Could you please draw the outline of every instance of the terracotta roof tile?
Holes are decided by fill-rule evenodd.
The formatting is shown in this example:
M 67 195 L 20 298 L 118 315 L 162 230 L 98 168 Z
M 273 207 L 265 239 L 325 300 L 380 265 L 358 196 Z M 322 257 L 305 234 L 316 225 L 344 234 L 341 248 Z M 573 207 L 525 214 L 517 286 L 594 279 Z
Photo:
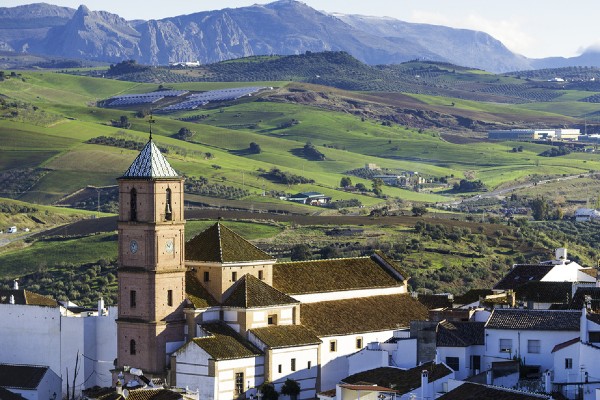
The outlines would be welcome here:
M 207 290 L 199 281 L 193 271 L 188 271 L 186 274 L 186 287 L 185 287 L 187 298 L 191 301 L 194 308 L 199 309 L 206 308 L 219 305 L 219 304 Z
M 0 364 L 0 386 L 5 388 L 26 389 L 35 389 L 40 383 L 46 373 L 50 368 L 46 366 L 20 365 L 12 364 Z
M 551 264 L 519 264 L 514 266 L 504 278 L 494 286 L 494 289 L 499 290 L 505 290 L 514 289 L 530 281 L 539 281 L 555 266 Z
M 435 381 L 451 374 L 453 371 L 443 364 L 436 364 L 429 362 L 416 367 L 406 370 L 390 367 L 382 367 L 358 373 L 342 379 L 342 382 L 350 384 L 363 383 L 368 382 L 380 386 L 395 389 L 399 395 L 404 394 L 421 387 L 421 373 L 424 369 L 429 371 L 429 382 Z
M 408 294 L 397 294 L 395 295 L 378 296 L 312 303 L 301 304 L 301 324 L 313 330 L 318 337 L 384 330 L 391 330 L 409 326 L 412 320 L 426 320 L 428 316 L 428 309 Z
M 552 396 L 548 395 L 541 395 L 516 391 L 510 389 L 467 382 L 465 382 L 456 388 L 439 397 L 438 400 L 480 400 L 484 399 L 505 400 L 529 400 L 552 399 Z
M 227 263 L 274 260 L 273 257 L 259 249 L 251 243 L 220 223 L 216 223 L 187 242 L 185 247 L 186 259 L 190 261 L 197 261 Z
M 178 400 L 183 398 L 182 394 L 167 389 L 161 388 L 156 389 L 144 389 L 130 390 L 127 399 L 130 400 Z
M 484 345 L 485 331 L 485 322 L 465 322 L 443 321 L 438 326 L 437 339 L 436 337 L 437 346 L 444 347 L 464 347 L 474 345 Z
M 486 329 L 507 329 L 530 330 L 579 331 L 581 313 L 579 311 L 547 310 L 515 309 L 495 309 L 492 313 L 486 324 Z
M 231 288 L 226 293 L 222 306 L 245 308 L 264 307 L 272 306 L 295 304 L 300 302 L 270 286 L 263 281 L 250 274 L 246 274 L 242 278 L 235 282 Z
M 451 308 L 453 304 L 452 300 L 447 295 L 425 294 L 418 294 L 417 298 L 419 302 L 426 306 L 428 309 Z
M 375 254 L 369 257 L 363 257 L 278 263 L 273 266 L 273 286 L 279 290 L 290 295 L 359 289 L 397 286 L 403 284 L 403 279 L 408 279 L 406 274 L 402 275 L 400 267 L 394 267 L 379 255 Z
M 311 330 L 304 326 L 300 325 L 280 325 L 276 326 L 271 326 L 250 330 L 258 339 L 270 348 L 279 348 L 301 346 L 321 343 L 321 340 Z
M 59 305 L 56 300 L 46 296 L 40 295 L 36 293 L 21 289 L 14 290 L 13 288 L 9 290 L 0 290 L 0 304 L 9 304 L 11 295 L 13 296 L 15 303 L 13 304 L 26 305 L 42 306 L 51 307 L 58 307 Z
M 202 329 L 206 331 L 209 335 L 192 339 L 192 342 L 207 352 L 214 360 L 221 360 L 254 357 L 258 356 L 263 353 L 230 327 L 224 323 L 216 322 L 218 323 L 209 323 L 201 325 Z
M 555 345 L 551 352 L 552 353 L 556 352 L 557 351 L 570 346 L 580 341 L 580 337 L 576 337 L 572 339 L 559 344 Z
M 462 295 L 456 296 L 454 298 L 454 305 L 463 305 L 472 303 L 476 302 L 480 300 L 480 298 L 484 298 L 489 295 L 493 294 L 493 291 L 490 289 L 472 289 Z

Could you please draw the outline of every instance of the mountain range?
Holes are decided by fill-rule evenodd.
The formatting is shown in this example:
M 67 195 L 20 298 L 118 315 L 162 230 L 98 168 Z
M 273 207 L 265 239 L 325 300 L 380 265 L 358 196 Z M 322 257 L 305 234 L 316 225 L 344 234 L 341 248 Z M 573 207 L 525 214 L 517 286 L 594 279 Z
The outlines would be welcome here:
M 41 3 L 0 9 L 0 50 L 110 62 L 132 59 L 140 63 L 154 65 L 195 61 L 210 63 L 247 56 L 276 54 L 285 55 L 311 52 L 344 50 L 360 60 L 371 65 L 399 63 L 417 59 L 445 62 L 495 72 L 574 66 L 600 66 L 600 52 L 589 51 L 578 57 L 532 59 L 513 53 L 500 42 L 488 34 L 478 31 L 425 24 L 408 23 L 393 18 L 323 13 L 295 0 L 280 0 L 269 4 L 202 12 L 156 20 L 126 20 L 115 14 L 103 11 L 92 11 L 82 4 L 77 10 Z

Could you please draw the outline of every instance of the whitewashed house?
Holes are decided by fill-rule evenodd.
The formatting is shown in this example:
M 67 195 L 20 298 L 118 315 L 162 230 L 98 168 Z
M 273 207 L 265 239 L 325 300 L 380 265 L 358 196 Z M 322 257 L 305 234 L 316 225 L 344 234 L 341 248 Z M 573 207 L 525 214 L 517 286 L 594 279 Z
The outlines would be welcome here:
M 482 372 L 482 366 L 486 367 L 485 362 L 485 322 L 455 321 L 441 321 L 438 326 L 436 344 L 438 359 L 442 361 L 453 370 L 456 379 L 464 379 Z
M 16 282 L 12 290 L 0 290 L 0 329 L 0 362 L 35 365 L 46 365 L 62 379 L 62 392 L 57 393 L 59 400 L 67 388 L 66 371 L 69 371 L 72 386 L 76 359 L 79 357 L 79 371 L 76 381 L 77 391 L 94 386 L 108 386 L 112 384 L 110 370 L 114 367 L 113 362 L 116 356 L 116 307 L 104 308 L 103 302 L 99 302 L 100 312 L 87 310 L 80 312 L 74 312 L 60 305 L 53 299 L 19 288 Z
M 595 400 L 595 390 L 600 388 L 600 346 L 600 315 L 589 313 L 584 309 L 581 314 L 580 330 L 577 336 L 570 340 L 557 344 L 552 351 L 554 359 L 552 383 L 555 391 L 562 393 L 566 398 L 573 399 L 580 398 L 586 400 Z
M 0 387 L 5 389 L 28 400 L 52 400 L 61 399 L 61 378 L 47 366 L 4 364 L 0 364 Z M 8 400 L 8 396 L 2 396 L 0 393 L 0 398 Z
M 561 311 L 549 310 L 508 309 L 495 309 L 491 315 L 485 326 L 485 355 L 487 359 L 497 361 L 504 360 L 512 360 L 514 356 L 528 366 L 537 366 L 540 373 L 548 369 L 552 369 L 554 365 L 552 350 L 556 345 L 572 339 L 579 334 L 581 311 L 575 310 Z M 489 369 L 488 365 L 484 365 L 483 369 Z

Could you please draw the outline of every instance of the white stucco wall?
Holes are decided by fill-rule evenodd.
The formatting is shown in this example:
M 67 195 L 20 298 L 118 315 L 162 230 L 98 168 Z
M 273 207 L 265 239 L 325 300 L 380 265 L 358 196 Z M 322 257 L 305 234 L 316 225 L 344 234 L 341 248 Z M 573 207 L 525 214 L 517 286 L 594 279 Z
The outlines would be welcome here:
M 319 337 L 322 341 L 321 350 L 321 391 L 334 389 L 336 384 L 342 379 L 348 375 L 349 365 L 347 356 L 361 350 L 356 348 L 356 339 L 361 336 L 363 347 L 372 342 L 383 342 L 393 336 L 393 330 L 337 336 Z M 330 341 L 335 340 L 337 344 L 337 350 L 333 352 L 330 351 Z
M 277 391 L 280 391 L 284 383 L 288 378 L 297 381 L 301 389 L 298 399 L 314 399 L 316 395 L 317 376 L 318 368 L 318 345 L 305 346 L 279 349 L 272 350 L 272 381 Z M 291 360 L 295 358 L 295 371 L 291 371 Z M 279 373 L 278 365 L 281 365 L 281 373 Z
M 486 359 L 484 356 L 485 350 L 485 346 L 481 345 L 473 345 L 475 346 L 461 347 L 437 347 L 438 356 L 439 362 L 446 362 L 446 357 L 459 357 L 459 370 L 455 372 L 455 378 L 462 380 L 474 375 L 471 364 L 471 356 L 480 356 L 480 372 L 486 368 Z
M 0 362 L 21 364 L 48 365 L 62 380 L 62 393 L 66 393 L 66 371 L 68 367 L 70 384 L 72 385 L 76 357 L 79 351 L 79 372 L 76 382 L 77 391 L 94 386 L 110 386 L 111 382 L 110 370 L 116 357 L 116 326 L 115 319 L 117 315 L 116 307 L 111 307 L 107 316 L 73 317 L 61 316 L 60 307 L 45 307 L 26 305 L 0 304 L 0 337 L 2 341 L 0 348 Z
M 500 361 L 503 359 L 512 359 L 513 356 L 520 356 L 526 365 L 540 365 L 542 371 L 553 368 L 554 362 L 553 356 L 551 352 L 555 345 L 568 341 L 579 335 L 579 331 L 560 331 L 512 330 L 486 329 L 486 344 L 485 346 L 486 362 L 482 362 L 482 369 L 489 369 L 490 365 L 488 360 Z M 500 339 L 512 339 L 512 352 L 508 353 L 500 353 Z M 536 354 L 528 352 L 528 340 L 540 340 L 540 352 Z
M 303 294 L 292 294 L 291 297 L 303 303 L 313 303 L 317 302 L 350 299 L 375 296 L 399 294 L 407 293 L 407 286 L 405 285 L 392 286 L 394 287 L 354 290 L 330 292 Z
M 367 370 L 369 370 L 381 367 L 387 367 L 389 364 L 389 354 L 387 351 L 380 349 L 376 349 L 370 350 L 366 348 L 348 356 L 348 375 L 352 375 Z

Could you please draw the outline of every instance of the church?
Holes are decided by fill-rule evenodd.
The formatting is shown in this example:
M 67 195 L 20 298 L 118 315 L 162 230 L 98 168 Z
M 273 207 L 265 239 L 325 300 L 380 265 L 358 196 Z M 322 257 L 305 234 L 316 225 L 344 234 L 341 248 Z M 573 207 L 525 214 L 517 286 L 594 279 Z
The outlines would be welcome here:
M 408 293 L 408 275 L 400 266 L 379 252 L 363 257 L 295 262 L 279 262 L 222 224 L 217 223 L 186 242 L 185 233 L 183 179 L 170 165 L 151 138 L 119 181 L 118 247 L 119 267 L 118 274 L 117 361 L 113 375 L 124 374 L 127 380 L 131 368 L 141 369 L 146 376 L 165 380 L 170 386 L 198 390 L 201 399 L 258 398 L 260 386 L 268 382 L 278 391 L 291 379 L 299 386 L 298 399 L 314 399 L 319 392 L 332 389 L 343 378 L 349 375 L 348 356 L 358 352 L 372 342 L 382 342 L 393 337 L 395 332 L 409 328 L 410 321 L 427 319 L 427 309 Z M 406 360 L 415 366 L 417 360 Z

